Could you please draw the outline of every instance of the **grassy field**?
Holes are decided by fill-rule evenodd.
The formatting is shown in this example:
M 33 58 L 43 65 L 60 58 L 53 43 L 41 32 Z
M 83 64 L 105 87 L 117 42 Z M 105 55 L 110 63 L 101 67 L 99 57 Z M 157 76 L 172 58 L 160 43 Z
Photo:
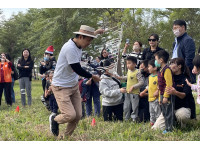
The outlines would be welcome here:
M 92 117 L 81 120 L 77 128 L 72 136 L 64 140 L 75 141 L 200 141 L 200 129 L 199 108 L 198 104 L 197 109 L 198 120 L 189 122 L 186 129 L 177 128 L 171 133 L 164 135 L 163 136 L 162 131 L 152 131 L 150 127 L 149 123 L 143 123 L 121 122 L 104 122 L 102 117 L 96 118 L 96 126 L 92 127 L 91 125 Z M 49 123 L 48 119 L 50 114 L 41 102 L 40 97 L 42 93 L 41 81 L 32 81 L 32 93 L 33 103 L 31 107 L 22 108 L 21 101 L 20 102 L 19 84 L 16 80 L 15 85 L 16 103 L 12 107 L 8 107 L 5 103 L 4 96 L 2 99 L 2 104 L 0 107 L 0 140 L 3 141 L 57 141 L 58 139 L 52 135 L 49 129 Z M 66 125 L 60 125 L 60 133 L 64 130 Z M 19 105 L 20 111 L 19 113 L 15 112 L 15 108 Z

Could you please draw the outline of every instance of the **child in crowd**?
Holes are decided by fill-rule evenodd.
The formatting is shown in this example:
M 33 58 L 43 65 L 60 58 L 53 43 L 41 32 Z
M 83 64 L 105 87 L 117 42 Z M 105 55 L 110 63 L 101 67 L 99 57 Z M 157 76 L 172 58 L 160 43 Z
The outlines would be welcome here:
M 112 77 L 112 75 L 114 67 L 114 63 L 111 63 L 108 59 L 103 62 L 103 65 L 106 71 L 105 73 L 101 75 L 101 80 L 99 84 L 99 90 L 102 95 L 102 99 L 103 113 L 104 121 L 112 121 L 113 117 L 112 114 L 114 114 L 114 120 L 118 120 L 123 121 L 123 104 L 122 93 L 125 93 L 127 89 L 121 88 L 120 89 L 121 85 L 120 83 L 116 78 Z
M 197 80 L 197 85 L 192 84 L 186 79 L 187 84 L 191 87 L 192 90 L 197 92 L 197 103 L 200 104 L 200 55 L 196 55 L 194 59 L 193 58 L 193 63 L 194 67 L 193 68 L 192 73 L 198 75 Z
M 153 59 L 148 62 L 148 69 L 150 74 L 151 72 L 151 75 L 149 77 L 149 82 L 147 87 L 144 91 L 140 93 L 141 96 L 146 95 L 144 94 L 148 91 L 149 110 L 150 112 L 150 125 L 153 126 L 156 121 L 156 119 L 160 116 L 161 112 L 161 111 L 158 100 L 158 79 L 157 72 L 158 70 L 156 66 L 155 65 L 155 60 Z
M 131 116 L 133 122 L 135 122 L 136 121 L 138 117 L 138 113 L 139 97 L 140 87 L 144 84 L 144 80 L 143 76 L 139 70 L 137 69 L 136 68 L 137 62 L 137 58 L 133 56 L 128 56 L 127 59 L 127 66 L 128 70 L 127 77 L 123 77 L 122 79 L 127 79 L 127 84 L 126 88 L 127 92 L 125 95 L 124 108 L 125 120 L 129 120 Z M 131 111 L 131 107 L 132 109 L 132 113 L 130 113 Z
M 148 93 L 146 93 L 144 94 L 139 96 L 139 100 L 140 98 L 139 103 L 138 114 L 139 122 L 146 122 L 150 120 L 149 106 L 148 97 Z M 141 85 L 140 92 L 141 92 L 145 90 L 148 84 L 149 75 L 148 66 L 148 60 L 143 60 L 143 62 L 142 60 L 139 68 L 144 78 L 144 83 L 142 87 Z
M 56 100 L 52 91 L 52 89 L 51 85 L 54 72 L 53 70 L 48 70 L 50 71 L 47 71 L 46 83 L 45 90 L 45 98 L 49 99 L 49 103 L 50 109 L 52 113 L 51 115 L 56 115 L 58 112 L 58 106 Z
M 166 88 L 168 87 L 172 87 L 173 84 L 172 73 L 168 65 L 167 64 L 169 58 L 169 54 L 168 52 L 164 50 L 161 50 L 155 53 L 155 66 L 160 69 L 158 72 L 158 78 L 159 96 L 159 102 L 161 106 L 161 112 L 162 112 L 158 119 L 156 121 L 152 129 L 156 129 L 157 128 L 157 124 L 163 119 L 164 116 L 165 124 L 165 129 L 163 132 L 164 134 L 168 132 L 172 131 L 174 120 L 174 101 L 171 96 L 166 92 Z

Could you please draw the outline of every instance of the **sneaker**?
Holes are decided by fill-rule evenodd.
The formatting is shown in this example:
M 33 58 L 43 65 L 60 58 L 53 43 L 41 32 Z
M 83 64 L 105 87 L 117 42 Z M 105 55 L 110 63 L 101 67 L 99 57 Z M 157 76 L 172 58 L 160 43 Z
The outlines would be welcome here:
M 59 124 L 53 119 L 57 116 L 56 115 L 52 113 L 49 118 L 50 127 L 50 131 L 54 134 L 52 135 L 58 136 L 59 134 Z

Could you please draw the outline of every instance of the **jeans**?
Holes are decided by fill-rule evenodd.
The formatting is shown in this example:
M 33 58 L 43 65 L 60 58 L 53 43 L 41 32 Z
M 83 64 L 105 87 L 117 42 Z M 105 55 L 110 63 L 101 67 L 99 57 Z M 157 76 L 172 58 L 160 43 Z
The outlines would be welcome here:
M 100 106 L 101 108 L 100 103 L 100 95 L 95 93 L 97 93 L 97 91 L 93 90 L 90 92 L 90 97 L 91 98 L 87 99 L 86 104 L 86 114 L 87 116 L 91 116 L 92 112 L 92 100 L 93 98 L 94 108 L 94 114 L 98 116 L 100 116 Z
M 15 82 L 14 78 L 12 78 L 11 91 L 11 98 L 13 103 L 15 103 L 15 97 L 14 86 L 14 82 Z

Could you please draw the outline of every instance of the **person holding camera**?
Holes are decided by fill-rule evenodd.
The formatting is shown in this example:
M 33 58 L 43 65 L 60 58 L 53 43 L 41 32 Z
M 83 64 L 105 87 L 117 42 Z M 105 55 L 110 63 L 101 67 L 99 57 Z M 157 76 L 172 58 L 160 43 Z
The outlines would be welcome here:
M 127 39 L 125 45 L 124 50 L 123 48 L 122 56 L 123 58 L 127 58 L 127 56 L 133 56 L 137 58 L 137 64 L 136 68 L 139 69 L 140 63 L 140 62 L 142 59 L 142 54 L 143 54 L 141 50 L 142 48 L 142 43 L 139 41 L 135 41 L 132 48 L 132 52 L 129 54 L 127 54 L 127 49 L 129 45 L 129 39 Z
M 6 58 L 13 64 L 11 67 L 12 71 L 11 72 L 12 81 L 11 86 L 11 99 L 13 103 L 15 103 L 15 99 L 14 84 L 15 80 L 18 80 L 18 71 L 17 73 L 16 68 L 14 64 L 11 60 L 11 58 L 9 54 L 6 54 Z M 5 99 L 6 101 L 6 93 L 4 88 L 4 93 Z
M 49 111 L 50 109 L 49 99 L 45 98 L 44 94 L 45 94 L 46 78 L 45 74 L 46 74 L 47 71 L 51 70 L 55 70 L 56 64 L 56 60 L 54 56 L 53 57 L 54 47 L 52 45 L 50 46 L 45 50 L 43 59 L 40 63 L 39 71 L 42 82 L 42 85 L 44 93 L 41 97 L 41 100 L 42 102 Z
M 43 91 L 45 91 L 46 80 L 45 77 L 45 72 L 49 70 L 55 70 L 56 64 L 56 60 L 54 56 L 53 57 L 54 47 L 52 45 L 48 47 L 45 51 L 44 56 L 44 60 L 40 62 L 39 72 L 40 72 L 42 80 L 42 83 Z
M 5 93 L 6 103 L 9 105 L 7 106 L 12 106 L 11 93 L 11 88 L 12 78 L 11 73 L 12 71 L 11 66 L 12 68 L 12 63 L 6 58 L 6 54 L 4 53 L 1 54 L 0 68 L 1 66 L 0 77 L 0 106 L 1 104 L 2 94 L 5 89 L 6 95 Z

